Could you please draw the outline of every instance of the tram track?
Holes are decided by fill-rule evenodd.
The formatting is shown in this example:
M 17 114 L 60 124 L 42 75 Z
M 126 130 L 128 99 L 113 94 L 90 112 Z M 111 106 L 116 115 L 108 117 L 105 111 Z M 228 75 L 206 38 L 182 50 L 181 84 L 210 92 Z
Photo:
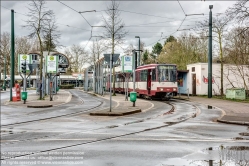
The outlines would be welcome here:
M 60 150 L 68 148 L 77 147 L 77 146 L 86 145 L 99 142 L 106 141 L 114 139 L 121 138 L 127 136 L 138 134 L 149 131 L 156 130 L 162 128 L 167 127 L 181 123 L 187 120 L 187 119 L 185 119 L 177 122 L 171 123 L 168 122 L 158 126 L 150 128 L 146 128 L 138 131 L 130 132 L 125 134 L 121 134 L 113 136 L 103 138 L 95 140 L 88 141 L 74 144 L 66 146 L 56 147 L 58 148 L 52 148 L 50 149 L 33 152 L 26 154 L 15 156 L 13 156 L 8 158 L 0 159 L 2 160 L 11 159 L 15 159 L 16 158 L 28 156 L 41 154 L 42 153 L 52 152 L 53 151 Z M 137 122 L 135 122 L 133 123 L 125 124 L 128 125 L 133 124 Z M 193 118 L 194 117 L 189 117 L 188 119 L 191 118 Z M 168 111 L 172 111 L 172 108 L 171 110 Z M 107 128 L 108 126 L 104 127 Z M 140 121 L 143 122 L 145 121 Z M 120 124 L 119 127 L 121 126 Z M 157 117 L 159 117 L 158 115 Z M 137 123 L 139 123 L 138 121 Z
M 177 122 L 164 122 L 162 125 L 151 128 L 146 128 L 142 130 L 128 133 L 104 138 L 90 141 L 79 143 L 67 146 L 60 147 L 47 150 L 39 151 L 35 153 L 32 153 L 25 155 L 11 157 L 14 158 L 19 157 L 36 154 L 58 150 L 67 148 L 79 146 L 81 145 L 94 143 L 104 141 L 127 136 L 142 133 L 148 131 L 159 129 L 164 127 L 171 126 L 176 124 L 181 123 L 189 119 L 189 118 L 193 118 L 196 116 L 189 116 L 188 118 L 181 120 L 181 119 Z M 133 121 L 126 123 L 117 125 L 107 126 L 90 130 L 84 131 L 83 132 L 83 133 L 89 131 L 96 131 L 102 129 L 110 129 L 134 124 L 144 122 L 157 118 L 161 116 L 164 116 L 175 111 L 175 107 L 173 103 L 168 102 L 164 104 L 169 104 L 172 106 L 171 109 L 166 112 L 162 114 L 156 115 L 139 120 Z M 57 136 L 57 137 L 59 136 L 68 134 L 72 134 L 75 132 L 70 132 L 72 133 L 66 133 L 47 136 L 45 136 L 38 138 L 32 139 L 20 140 L 13 143 L 19 143 L 28 141 L 32 141 L 40 139 L 46 139 L 44 140 Z M 5 145 L 7 144 L 3 144 L 1 145 Z
M 101 101 L 97 99 L 95 100 L 97 100 L 101 103 L 97 105 L 92 107 L 85 110 L 75 112 L 71 113 L 64 114 L 50 117 L 37 119 L 33 120 L 26 121 L 22 122 L 13 123 L 11 124 L 1 125 L 1 127 L 13 127 L 17 125 L 31 123 L 39 121 L 42 121 L 54 119 L 64 117 L 76 116 L 77 115 L 91 111 L 93 109 L 95 109 L 99 107 L 103 104 L 103 101 Z M 78 95 L 74 93 L 71 90 L 70 93 L 73 93 L 74 96 L 77 96 L 80 101 L 81 99 L 81 104 L 76 105 L 73 107 L 76 107 L 80 105 L 84 104 L 83 98 L 82 98 Z M 68 109 L 67 107 L 66 109 Z
M 47 136 L 48 135 L 40 137 L 37 138 L 37 137 L 30 139 L 17 140 L 14 142 L 6 143 L 2 143 L 2 145 L 12 144 L 17 143 L 30 141 L 40 139 L 47 138 L 45 139 L 51 138 L 56 136 L 69 135 L 69 134 L 82 133 L 86 132 L 95 131 L 103 129 L 107 129 L 119 127 L 125 126 L 129 125 L 143 122 L 160 117 L 161 116 L 163 116 L 169 113 L 174 111 L 175 108 L 173 104 L 166 103 L 164 104 L 168 104 L 172 106 L 167 112 L 160 114 L 155 115 L 150 117 L 145 118 L 133 121 L 121 124 L 114 125 L 110 125 L 106 126 L 93 129 L 81 131 L 82 132 L 72 132 L 60 134 L 56 134 Z

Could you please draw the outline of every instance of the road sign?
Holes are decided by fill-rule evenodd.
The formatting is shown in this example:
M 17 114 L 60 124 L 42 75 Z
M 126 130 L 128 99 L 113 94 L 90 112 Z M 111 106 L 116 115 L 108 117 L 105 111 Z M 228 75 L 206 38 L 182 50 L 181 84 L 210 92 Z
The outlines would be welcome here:
M 66 68 L 58 68 L 58 71 L 61 73 L 66 73 Z
M 21 72 L 22 71 L 22 67 L 24 66 L 20 65 L 26 62 L 26 73 L 28 71 L 29 72 L 30 71 L 28 65 L 29 63 L 30 65 L 31 59 L 30 55 L 24 54 L 19 54 L 18 59 L 18 72 Z
M 112 54 L 104 54 L 104 56 L 105 62 L 109 64 L 110 66 L 110 57 Z M 113 64 L 114 63 L 119 59 L 120 54 L 113 54 L 112 60 L 113 60 Z
M 32 70 L 36 68 L 40 65 L 38 64 L 28 64 L 30 72 L 31 71 L 34 71 Z
M 133 70 L 133 56 L 123 56 L 122 59 L 122 72 L 132 72 Z
M 58 65 L 58 56 L 49 55 L 47 56 L 46 57 L 46 72 L 49 73 L 57 73 Z

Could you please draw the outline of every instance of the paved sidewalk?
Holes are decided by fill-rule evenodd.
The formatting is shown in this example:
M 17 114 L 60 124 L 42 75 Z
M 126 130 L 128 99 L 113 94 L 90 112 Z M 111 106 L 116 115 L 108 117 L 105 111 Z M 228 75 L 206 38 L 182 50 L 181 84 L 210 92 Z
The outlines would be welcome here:
M 90 116 L 91 115 L 106 116 L 121 116 L 125 115 L 130 114 L 141 112 L 145 112 L 154 107 L 154 105 L 153 103 L 148 101 L 142 100 L 138 98 L 135 104 L 135 107 L 133 107 L 133 102 L 129 101 L 130 100 L 126 101 L 125 98 L 126 97 L 122 94 L 116 94 L 116 96 L 112 96 L 112 101 L 116 102 L 118 104 L 114 107 L 113 105 L 112 110 L 110 113 L 110 108 L 103 110 L 91 112 Z M 104 98 L 108 100 L 110 100 L 110 98 L 109 93 L 107 93 L 103 96 L 96 94 L 95 94 L 92 92 L 87 92 L 90 94 L 96 95 L 96 96 Z
M 238 124 L 249 125 L 249 103 L 245 103 L 232 101 L 219 99 L 211 98 L 212 99 L 201 97 L 195 97 L 191 96 L 188 100 L 192 102 L 196 102 L 208 105 L 219 108 L 223 111 L 223 115 L 217 120 L 220 122 Z
M 56 106 L 67 103 L 71 100 L 72 96 L 70 92 L 63 90 L 59 90 L 56 95 L 53 95 L 53 101 L 50 101 L 50 97 L 49 95 L 45 97 L 45 100 L 37 100 L 39 99 L 39 95 L 34 93 L 32 94 L 28 94 L 28 96 L 25 104 L 22 103 L 24 103 L 23 100 L 16 102 L 14 102 L 6 101 L 5 104 L 6 105 L 16 106 L 21 107 L 19 106 L 23 107 L 38 108 L 42 108 Z

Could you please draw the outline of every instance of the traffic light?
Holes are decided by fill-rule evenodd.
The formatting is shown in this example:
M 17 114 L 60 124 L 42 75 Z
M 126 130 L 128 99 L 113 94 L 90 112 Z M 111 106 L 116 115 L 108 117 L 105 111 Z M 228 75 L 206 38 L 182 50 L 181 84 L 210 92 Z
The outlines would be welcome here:
M 21 72 L 25 74 L 26 74 L 26 62 L 22 63 L 21 64 Z

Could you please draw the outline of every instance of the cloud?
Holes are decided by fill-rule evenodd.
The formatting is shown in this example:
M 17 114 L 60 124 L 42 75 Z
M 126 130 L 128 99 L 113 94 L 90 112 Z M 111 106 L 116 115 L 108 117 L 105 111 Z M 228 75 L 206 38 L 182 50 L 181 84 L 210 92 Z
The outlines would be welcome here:
M 129 32 L 125 38 L 125 43 L 122 47 L 124 48 L 131 44 L 137 45 L 137 40 L 134 36 L 140 36 L 141 41 L 144 42 L 150 49 L 159 39 L 161 43 L 165 41 L 160 39 L 168 36 L 174 32 L 175 36 L 179 35 L 182 31 L 176 31 L 184 18 L 185 18 L 185 14 L 199 14 L 203 13 L 206 15 L 192 16 L 187 16 L 180 29 L 186 29 L 195 26 L 195 22 L 199 20 L 208 19 L 209 7 L 210 4 L 214 5 L 213 13 L 224 13 L 227 8 L 235 3 L 235 1 L 179 1 L 181 5 L 179 5 L 178 1 L 119 1 L 120 5 L 120 17 L 126 25 L 125 29 Z M 62 3 L 55 1 L 47 1 L 46 5 L 48 9 L 53 10 L 56 16 L 59 30 L 61 34 L 60 44 L 66 46 L 70 46 L 74 44 L 87 43 L 91 34 L 91 26 L 89 25 L 96 26 L 103 25 L 102 16 L 105 16 L 105 10 L 110 1 L 61 1 Z M 9 9 L 14 9 L 17 13 L 15 13 L 15 35 L 22 36 L 28 35 L 30 31 L 22 27 L 27 19 L 27 17 L 18 13 L 26 14 L 28 13 L 28 8 L 29 1 L 1 1 L 1 5 Z M 1 8 L 1 33 L 6 31 L 10 33 L 10 11 L 2 7 Z M 104 28 L 93 28 L 93 35 L 102 35 Z M 91 10 L 95 10 L 98 12 L 92 12 L 82 13 L 83 17 L 75 11 L 89 11 Z M 62 4 L 63 3 L 69 6 L 69 7 Z M 118 52 L 122 52 L 121 48 Z M 87 49 L 90 45 L 88 43 Z

